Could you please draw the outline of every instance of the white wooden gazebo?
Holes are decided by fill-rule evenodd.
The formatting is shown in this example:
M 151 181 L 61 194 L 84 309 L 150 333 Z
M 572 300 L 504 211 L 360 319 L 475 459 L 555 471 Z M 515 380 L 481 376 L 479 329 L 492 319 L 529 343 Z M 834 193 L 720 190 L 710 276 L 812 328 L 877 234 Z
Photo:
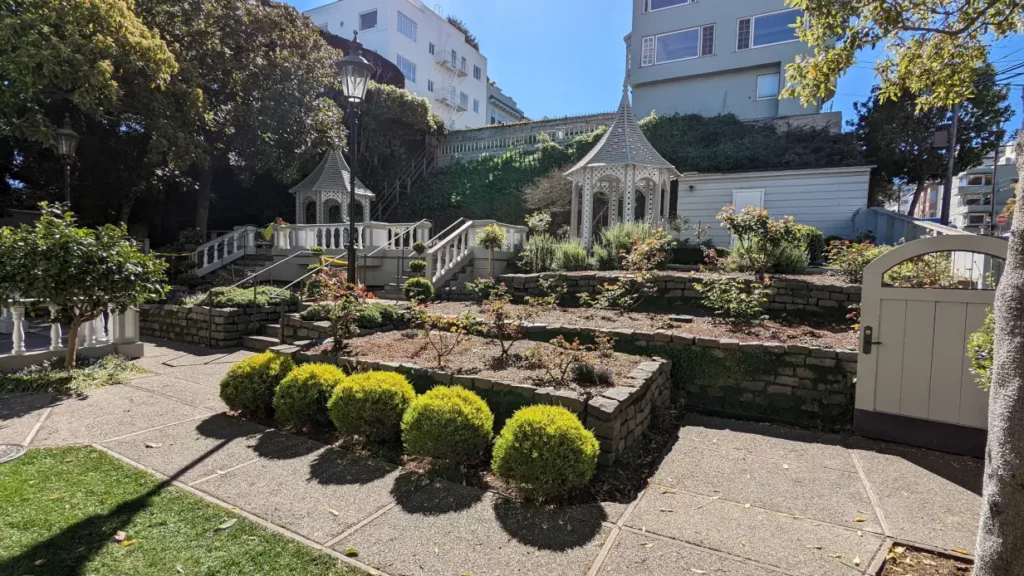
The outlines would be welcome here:
M 289 191 L 295 196 L 296 224 L 335 224 L 349 221 L 350 169 L 340 150 L 329 150 L 314 171 L 301 182 Z M 357 221 L 370 222 L 370 203 L 376 196 L 356 178 L 356 199 L 362 209 L 362 215 L 356 215 Z
M 669 212 L 670 182 L 679 178 L 678 170 L 655 150 L 640 130 L 629 102 L 628 87 L 624 87 L 621 103 L 611 127 L 591 152 L 565 174 L 573 183 L 571 206 L 571 234 L 579 239 L 588 250 L 593 243 L 595 198 L 600 195 L 607 201 L 608 211 L 607 223 L 610 227 L 618 222 L 634 222 L 637 218 L 638 212 L 642 212 L 642 219 L 655 226 L 663 226 L 668 222 Z

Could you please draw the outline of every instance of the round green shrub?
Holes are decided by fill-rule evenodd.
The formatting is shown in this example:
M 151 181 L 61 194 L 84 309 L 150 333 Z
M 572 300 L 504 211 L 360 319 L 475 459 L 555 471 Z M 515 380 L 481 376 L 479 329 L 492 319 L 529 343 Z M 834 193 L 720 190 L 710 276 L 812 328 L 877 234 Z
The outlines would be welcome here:
M 520 409 L 507 421 L 496 442 L 493 450 L 492 469 L 497 476 L 518 486 L 524 496 L 541 501 L 558 497 L 573 488 L 587 484 L 598 464 L 599 444 L 592 432 L 585 429 L 576 416 L 564 407 L 556 406 L 536 405 Z
M 390 325 L 394 324 L 399 320 L 400 314 L 398 308 L 393 305 L 377 303 L 370 304 L 379 314 L 381 319 L 382 325 Z
M 322 302 L 311 305 L 302 312 L 301 311 L 300 318 L 304 321 L 315 321 L 313 322 L 330 320 L 332 314 L 337 305 L 337 304 L 329 302 Z
M 491 441 L 494 417 L 486 402 L 473 392 L 457 386 L 447 387 L 438 385 L 414 400 L 402 421 L 403 443 L 408 454 L 452 461 L 465 461 L 481 453 Z
M 815 263 L 822 260 L 829 245 L 823 233 L 815 227 L 801 224 L 797 224 L 796 229 L 799 236 L 806 248 L 809 263 Z
M 294 369 L 295 365 L 291 358 L 268 351 L 248 358 L 234 365 L 220 383 L 220 396 L 231 409 L 238 410 L 260 417 L 269 417 L 273 415 L 275 390 L 286 375 Z
M 359 308 L 357 315 L 357 324 L 360 328 L 371 329 L 380 327 L 382 324 L 382 317 L 380 311 L 376 308 L 370 305 Z
M 422 303 L 432 300 L 434 296 L 434 287 L 428 279 L 419 277 L 408 279 L 403 286 L 403 292 L 407 300 L 414 303 Z
M 428 248 L 427 244 L 421 241 L 418 241 L 412 244 L 412 249 L 415 254 L 419 256 L 423 255 L 427 252 Z
M 331 423 L 327 405 L 335 387 L 345 380 L 345 373 L 337 366 L 321 363 L 312 363 L 299 366 L 293 370 L 282 380 L 275 393 L 273 403 L 276 419 L 280 424 L 298 427 L 309 426 L 319 428 L 328 427 Z
M 427 262 L 425 260 L 421 260 L 417 259 L 409 262 L 409 267 L 410 271 L 418 275 L 422 274 L 426 270 L 427 266 Z
M 415 397 L 415 392 L 412 386 L 404 376 L 398 373 L 374 371 L 350 376 L 336 387 L 328 403 L 328 408 L 331 420 L 341 433 L 361 436 L 372 441 L 382 441 L 395 437 L 399 431 L 403 415 Z

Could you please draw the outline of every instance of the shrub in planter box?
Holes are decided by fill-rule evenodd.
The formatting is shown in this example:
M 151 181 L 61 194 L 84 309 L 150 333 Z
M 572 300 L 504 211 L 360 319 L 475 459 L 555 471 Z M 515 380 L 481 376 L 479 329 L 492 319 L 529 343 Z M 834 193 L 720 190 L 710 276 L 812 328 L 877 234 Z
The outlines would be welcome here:
M 399 314 L 397 308 L 391 305 L 376 303 L 372 303 L 364 306 L 358 311 L 357 323 L 360 328 L 370 329 L 393 324 L 397 321 Z
M 408 454 L 458 462 L 465 461 L 480 454 L 491 441 L 494 417 L 486 402 L 472 392 L 457 386 L 437 386 L 414 400 L 402 421 L 403 443 Z
M 599 443 L 591 432 L 585 429 L 577 417 L 563 406 L 534 405 L 518 410 L 502 429 L 493 449 L 492 469 L 497 476 L 516 485 L 524 496 L 538 500 L 549 500 L 565 493 L 570 489 L 587 484 L 596 468 L 599 454 Z
M 275 391 L 282 380 L 296 367 L 290 357 L 279 355 L 269 351 L 248 358 L 234 365 L 220 383 L 220 396 L 231 409 L 238 410 L 260 417 L 273 416 Z
M 334 365 L 319 363 L 302 364 L 290 372 L 282 381 L 275 392 L 273 404 L 275 412 L 275 418 L 280 424 L 298 427 L 308 426 L 318 428 L 330 426 L 331 422 L 327 406 L 334 389 L 345 380 L 346 376 L 342 370 Z
M 398 434 L 403 415 L 415 397 L 415 392 L 412 386 L 404 376 L 398 373 L 374 371 L 350 376 L 336 387 L 328 405 L 331 420 L 341 433 L 361 436 L 372 441 L 383 441 L 394 437 Z

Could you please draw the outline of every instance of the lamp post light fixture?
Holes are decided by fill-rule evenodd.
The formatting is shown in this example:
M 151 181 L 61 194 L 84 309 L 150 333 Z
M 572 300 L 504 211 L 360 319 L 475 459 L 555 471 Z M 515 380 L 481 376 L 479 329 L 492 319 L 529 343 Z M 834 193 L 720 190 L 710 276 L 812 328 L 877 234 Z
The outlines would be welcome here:
M 356 198 L 356 181 L 358 166 L 358 140 L 359 114 L 364 101 L 369 81 L 375 72 L 375 68 L 361 56 L 361 45 L 358 41 L 358 32 L 354 31 L 351 51 L 338 65 L 341 78 L 341 91 L 344 102 L 345 111 L 350 123 L 349 132 L 350 193 L 348 210 L 349 220 L 349 235 L 347 273 L 348 282 L 356 283 L 356 243 L 355 211 L 357 203 Z
M 56 134 L 55 143 L 56 151 L 62 163 L 64 172 L 64 182 L 65 202 L 70 206 L 70 170 L 75 157 L 77 147 L 80 137 L 71 127 L 71 122 L 69 114 L 65 114 L 65 116 L 62 128 L 56 130 Z

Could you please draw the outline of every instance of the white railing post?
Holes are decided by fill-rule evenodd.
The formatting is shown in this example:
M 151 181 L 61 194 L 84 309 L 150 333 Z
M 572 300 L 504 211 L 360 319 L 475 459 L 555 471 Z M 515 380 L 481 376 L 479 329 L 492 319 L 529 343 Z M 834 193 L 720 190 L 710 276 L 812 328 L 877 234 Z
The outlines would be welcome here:
M 94 325 L 95 343 L 96 346 L 101 346 L 107 344 L 110 340 L 107 335 L 106 332 L 105 320 L 103 312 L 101 312 L 93 321 Z
M 0 334 L 11 334 L 13 331 L 13 317 L 10 308 L 4 306 L 0 311 Z
M 59 309 L 57 305 L 53 304 L 49 304 L 48 307 L 50 311 L 51 322 L 50 337 L 51 341 L 50 348 L 51 351 L 58 351 L 63 349 L 62 338 L 62 330 L 59 322 L 53 320 Z
M 129 308 L 122 312 L 116 312 L 112 315 L 111 320 L 113 335 L 113 343 L 119 345 L 136 343 L 139 339 L 138 322 L 138 311 L 134 308 Z
M 25 307 L 22 305 L 13 305 L 11 308 L 13 323 L 12 341 L 13 345 L 12 353 L 15 355 L 22 355 L 26 353 L 24 338 L 24 326 L 23 328 Z

